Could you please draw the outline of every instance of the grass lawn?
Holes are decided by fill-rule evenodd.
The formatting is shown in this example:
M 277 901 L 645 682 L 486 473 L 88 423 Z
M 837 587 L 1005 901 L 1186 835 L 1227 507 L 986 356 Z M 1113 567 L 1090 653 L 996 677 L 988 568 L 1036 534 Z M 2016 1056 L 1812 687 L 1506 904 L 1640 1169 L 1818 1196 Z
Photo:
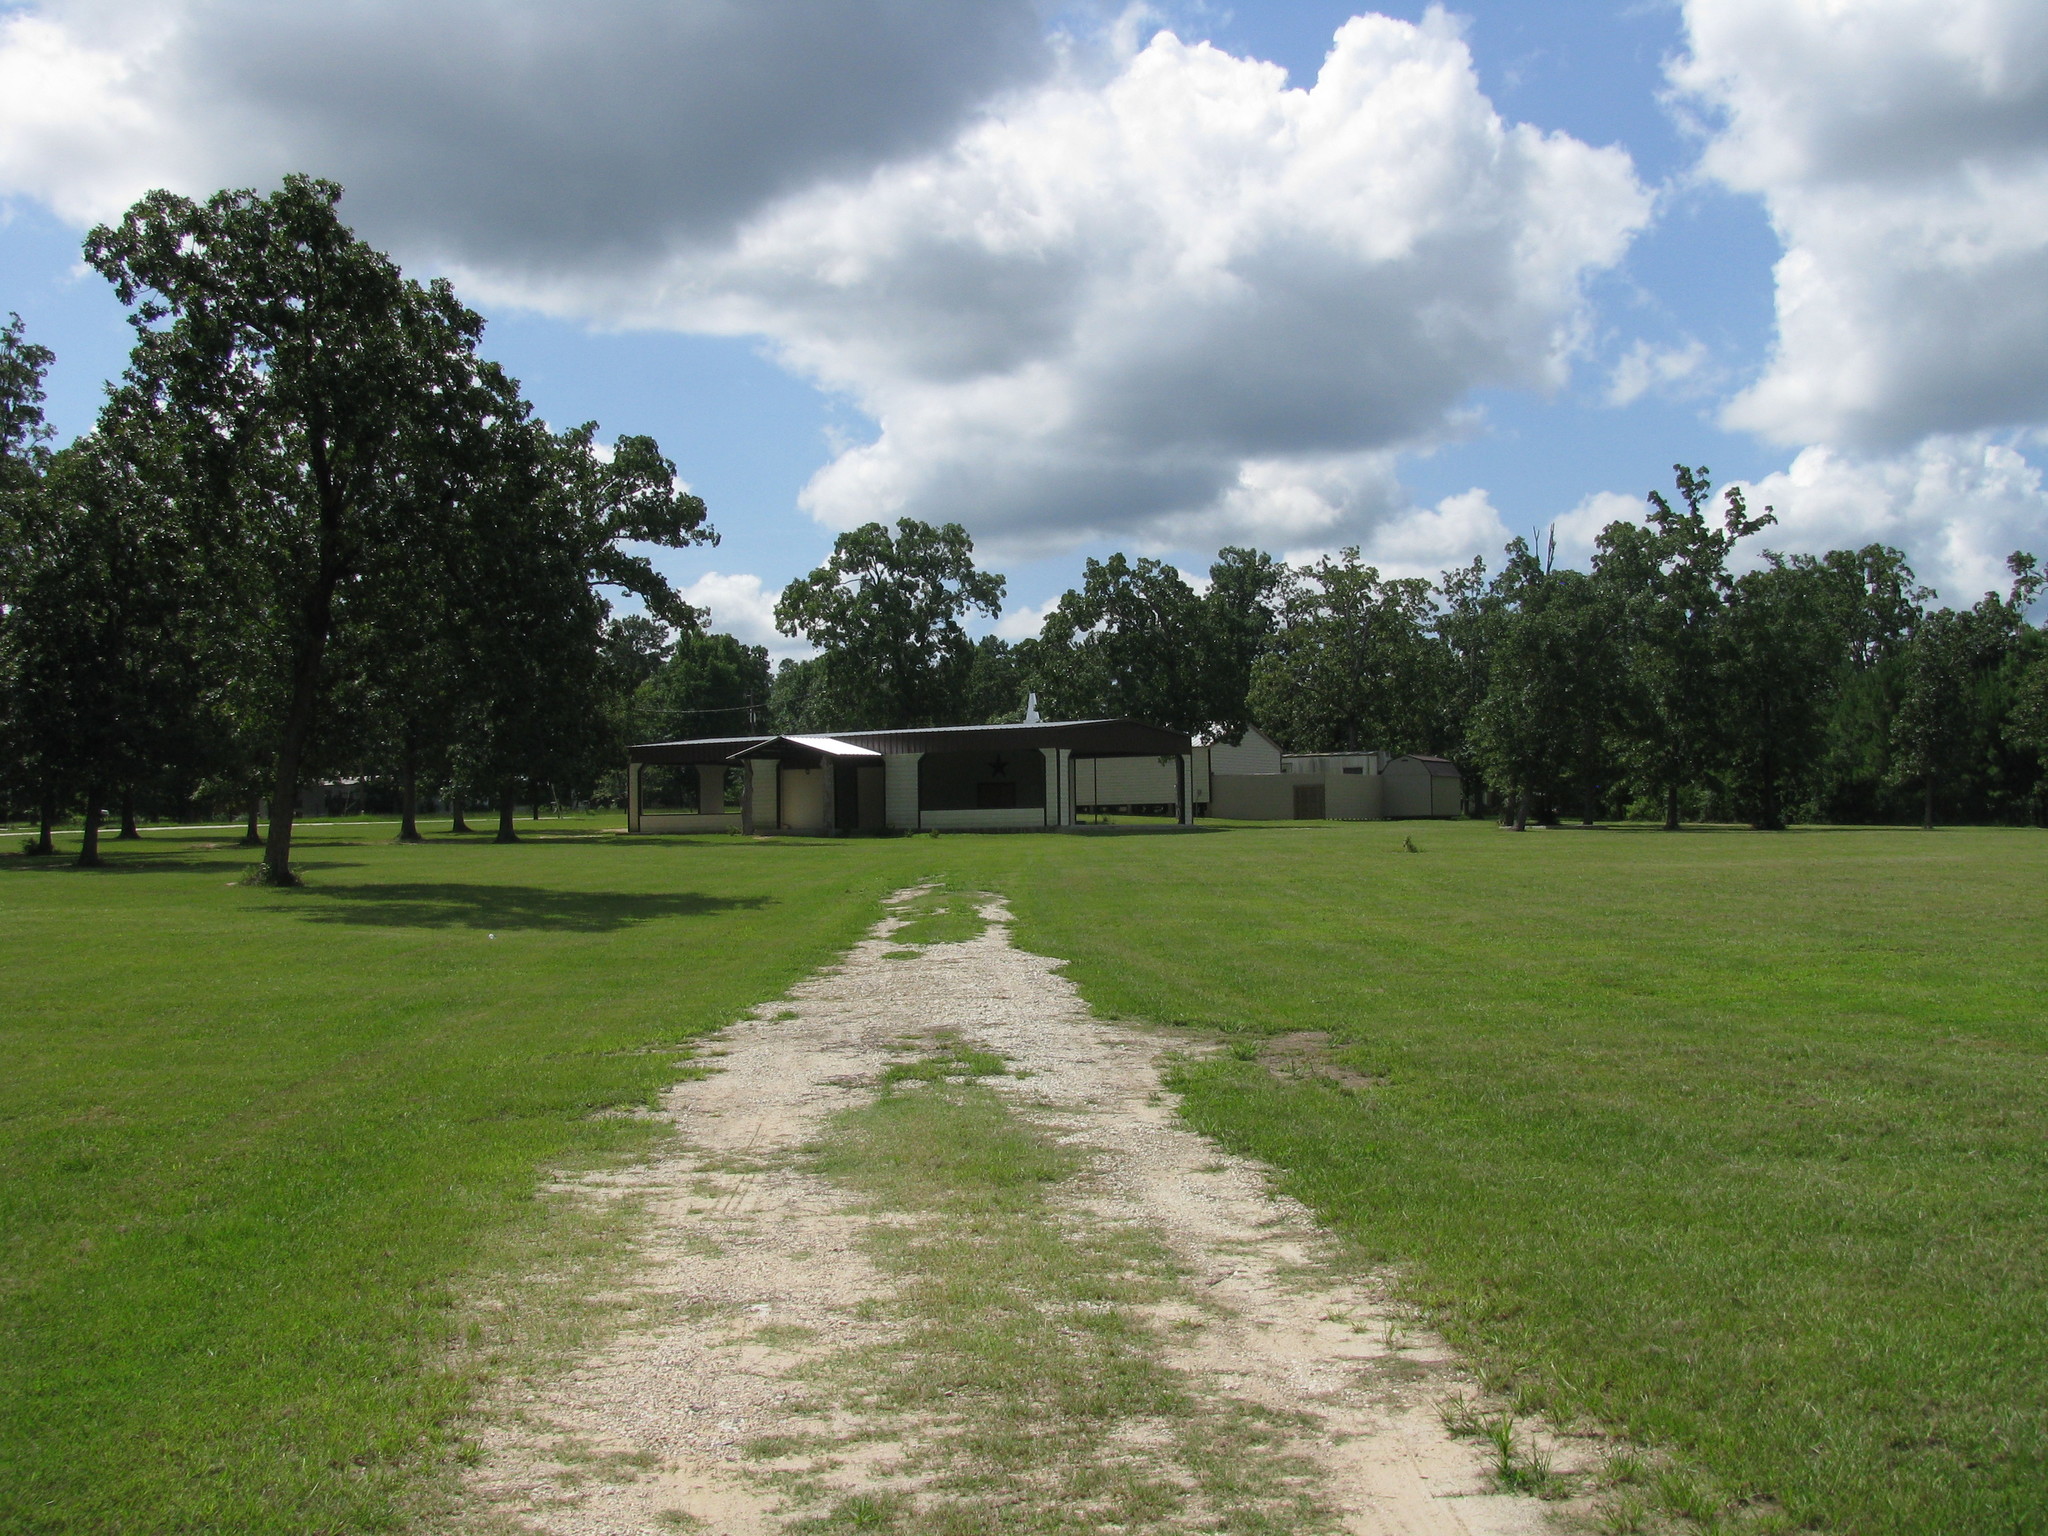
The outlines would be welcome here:
M 1240 1050 L 1182 1073 L 1189 1114 L 1230 1146 L 1256 1154 L 1370 1255 L 1401 1263 L 1414 1293 L 1524 1407 L 1592 1414 L 1679 1454 L 1708 1479 L 1662 1489 L 1667 1509 L 1768 1494 L 1792 1520 L 1847 1532 L 2007 1533 L 2048 1527 L 2048 958 L 2043 951 L 2048 836 L 2038 832 L 1501 832 L 1477 824 L 1267 824 L 1185 835 L 804 841 L 630 839 L 550 822 L 518 849 L 453 838 L 399 849 L 385 827 L 310 831 L 303 892 L 234 885 L 252 855 L 158 831 L 102 872 L 0 857 L 0 912 L 12 958 L 0 1042 L 0 1530 L 355 1531 L 403 1524 L 468 1380 L 448 1367 L 458 1293 L 542 1215 L 541 1170 L 634 1152 L 650 1131 L 597 1110 L 646 1101 L 676 1074 L 674 1045 L 777 993 L 871 923 L 882 893 L 932 873 L 1011 896 L 1023 946 L 1058 955 L 1104 1011 L 1230 1032 Z M 1261 1038 L 1323 1030 L 1335 1078 L 1302 1067 L 1320 1052 Z
M 454 1289 L 498 1251 L 505 1232 L 547 1219 L 534 1191 L 541 1169 L 630 1153 L 649 1136 L 644 1124 L 595 1112 L 648 1101 L 678 1072 L 669 1046 L 722 1023 L 827 960 L 871 921 L 899 845 L 816 842 L 745 846 L 563 835 L 563 823 L 520 848 L 463 838 L 398 848 L 388 827 L 311 829 L 301 848 L 308 889 L 283 892 L 237 885 L 254 855 L 206 842 L 230 833 L 148 834 L 99 872 L 10 855 L 0 861 L 0 921 L 10 960 L 0 1037 L 0 1526 L 6 1532 L 360 1531 L 402 1524 L 469 1379 L 447 1365 L 458 1320 Z
M 1061 955 L 1098 1009 L 1246 1036 L 1326 1030 L 1344 1083 L 1272 1068 L 1301 1058 L 1265 1049 L 1186 1069 L 1180 1077 L 1196 1125 L 1285 1171 L 1285 1186 L 1376 1255 L 1407 1265 L 1413 1292 L 1527 1406 L 1587 1413 L 1687 1455 L 1709 1483 L 1672 1478 L 1663 1503 L 1706 1513 L 1728 1497 L 1772 1495 L 1793 1522 L 1849 1532 L 2008 1533 L 2048 1529 L 2048 833 L 2030 830 L 1506 833 L 1470 824 L 1272 824 L 1214 836 L 1018 842 L 983 879 L 1015 893 L 1022 945 Z

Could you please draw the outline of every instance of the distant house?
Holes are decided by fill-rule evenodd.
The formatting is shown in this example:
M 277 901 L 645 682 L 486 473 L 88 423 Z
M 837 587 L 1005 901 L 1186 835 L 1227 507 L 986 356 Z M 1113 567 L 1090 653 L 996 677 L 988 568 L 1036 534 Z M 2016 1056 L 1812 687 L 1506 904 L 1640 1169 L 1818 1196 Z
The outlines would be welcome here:
M 1082 807 L 1096 803 L 1102 778 L 1129 762 L 1145 767 L 1145 804 L 1161 806 L 1183 823 L 1192 822 L 1196 803 L 1193 747 L 1187 734 L 1135 721 L 1114 719 L 982 726 L 708 738 L 630 746 L 628 828 L 635 833 L 715 831 L 831 833 L 933 830 L 1049 830 L 1077 826 Z

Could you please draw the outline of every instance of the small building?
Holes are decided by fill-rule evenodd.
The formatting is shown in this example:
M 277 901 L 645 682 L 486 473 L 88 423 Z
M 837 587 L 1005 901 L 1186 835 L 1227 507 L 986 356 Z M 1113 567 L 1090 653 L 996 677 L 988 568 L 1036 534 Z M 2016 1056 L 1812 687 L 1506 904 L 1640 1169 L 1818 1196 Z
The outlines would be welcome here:
M 1456 765 L 1444 758 L 1431 756 L 1407 755 L 1389 761 L 1378 774 L 1383 784 L 1384 814 L 1390 819 L 1419 818 L 1453 818 L 1462 814 L 1464 802 L 1462 779 Z
M 1376 820 L 1418 817 L 1455 817 L 1463 813 L 1463 790 L 1458 768 L 1445 758 L 1413 756 L 1392 757 L 1377 751 L 1280 755 L 1274 748 L 1275 766 L 1262 772 L 1210 775 L 1206 815 L 1255 820 Z
M 1099 758 L 1083 768 L 1076 790 L 1080 810 L 1085 813 L 1166 813 L 1175 795 L 1174 758 Z M 1237 777 L 1251 777 L 1263 784 L 1263 777 L 1281 772 L 1282 756 L 1279 744 L 1256 727 L 1247 728 L 1237 743 L 1212 738 L 1196 741 L 1192 749 L 1192 795 L 1197 815 L 1235 815 L 1239 812 L 1214 810 L 1213 803 L 1219 791 L 1228 800 L 1243 797 L 1231 787 Z
M 1127 719 L 714 738 L 634 745 L 628 749 L 629 832 L 790 832 L 820 834 L 886 831 L 1059 829 L 1078 825 L 1082 790 L 1098 795 L 1101 775 L 1132 761 L 1152 770 L 1142 787 L 1183 824 L 1193 822 L 1196 783 L 1192 744 L 1186 734 Z

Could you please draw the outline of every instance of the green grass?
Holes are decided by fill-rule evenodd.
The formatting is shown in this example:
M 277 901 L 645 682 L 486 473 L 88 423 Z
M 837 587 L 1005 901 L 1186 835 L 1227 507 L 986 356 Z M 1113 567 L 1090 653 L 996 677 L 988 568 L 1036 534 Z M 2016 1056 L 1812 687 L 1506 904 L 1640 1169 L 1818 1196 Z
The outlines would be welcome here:
M 963 891 L 941 886 L 922 892 L 892 906 L 891 911 L 902 923 L 890 936 L 893 943 L 912 946 L 962 942 L 979 936 L 988 926 L 980 908 L 987 899 L 986 893 Z
M 1002 848 L 1009 872 L 979 877 L 1011 893 L 1024 945 L 1063 956 L 1091 1001 L 1112 1012 L 1227 1031 L 1245 1047 L 1180 1073 L 1195 1124 L 1284 1170 L 1286 1186 L 1376 1257 L 1405 1265 L 1408 1288 L 1522 1406 L 1597 1418 L 1678 1453 L 1734 1499 L 1775 1500 L 1790 1520 L 1849 1532 L 2006 1533 L 2048 1527 L 2048 842 L 2040 831 L 1558 832 L 1517 836 L 1474 824 L 1394 827 L 1274 824 L 1221 835 Z M 1333 1062 L 1366 1088 L 1268 1069 L 1256 1041 L 1299 1030 L 1328 1031 Z
M 1409 1293 L 1483 1366 L 1517 1412 L 1594 1416 L 1655 1449 L 1631 1494 L 1668 1511 L 1735 1500 L 1838 1532 L 2000 1533 L 2048 1527 L 2048 902 L 2048 836 L 2030 830 L 1502 833 L 1483 825 L 1270 824 L 1178 835 L 810 841 L 561 837 L 505 849 L 466 839 L 403 849 L 342 828 L 308 836 L 304 892 L 235 885 L 252 856 L 165 832 L 110 849 L 106 872 L 0 857 L 0 911 L 11 959 L 0 1037 L 0 1530 L 378 1530 L 402 1523 L 447 1457 L 468 1386 L 461 1305 L 555 1218 L 534 1192 L 547 1170 L 636 1154 L 654 1132 L 605 1108 L 646 1103 L 682 1071 L 675 1046 L 775 995 L 865 929 L 885 892 L 921 881 L 1008 896 L 1025 946 L 1053 955 L 1106 1013 L 1223 1031 L 1238 1048 L 1182 1071 L 1188 1114 L 1231 1147 L 1260 1156 L 1367 1257 L 1399 1264 Z
M 462 1301 L 561 1213 L 535 1195 L 547 1168 L 585 1166 L 645 1149 L 650 1127 L 604 1110 L 647 1104 L 680 1074 L 678 1045 L 778 992 L 855 939 L 895 880 L 873 845 L 569 837 L 552 821 L 552 837 L 511 848 L 452 838 L 413 848 L 315 830 L 300 845 L 307 889 L 281 892 L 238 884 L 253 856 L 188 834 L 113 846 L 104 872 L 12 856 L 0 860 L 0 916 L 10 960 L 0 1051 L 0 1528 L 12 1532 L 389 1530 L 418 1509 L 468 1390 Z

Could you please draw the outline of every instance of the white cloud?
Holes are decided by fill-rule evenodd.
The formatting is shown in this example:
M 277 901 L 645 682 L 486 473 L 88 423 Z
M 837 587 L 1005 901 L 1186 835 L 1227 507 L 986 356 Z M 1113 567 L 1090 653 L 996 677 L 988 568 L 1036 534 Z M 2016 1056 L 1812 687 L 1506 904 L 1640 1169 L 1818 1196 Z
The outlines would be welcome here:
M 1581 283 L 1622 254 L 1650 210 L 1626 153 L 1501 120 L 1479 88 L 1458 22 L 1433 9 L 1419 25 L 1368 15 L 1344 24 L 1311 88 L 1289 90 L 1283 70 L 1163 33 L 1107 54 L 1042 40 L 1031 0 L 629 0 L 565 9 L 530 0 L 348 0 L 322 6 L 264 6 L 247 0 L 43 0 L 0 21 L 0 191 L 42 198 L 74 220 L 105 216 L 152 183 L 194 191 L 311 168 L 349 183 L 348 215 L 405 259 L 454 271 L 467 292 L 595 321 L 765 337 L 788 366 L 849 399 L 880 425 L 874 441 L 847 446 L 805 488 L 802 504 L 828 528 L 903 515 L 965 522 L 992 556 L 1008 559 L 1110 538 L 1150 551 L 1237 542 L 1346 544 L 1410 513 L 1394 463 L 1455 433 L 1474 387 L 1550 389 L 1562 381 L 1587 329 Z
M 545 275 L 631 269 L 686 242 L 716 239 L 775 196 L 945 142 L 993 91 L 1042 74 L 1052 59 L 1030 0 L 620 0 L 568 7 L 539 0 L 328 0 L 312 5 L 264 0 L 41 0 L 0 12 L 0 190 L 39 198 L 78 223 L 109 217 L 153 185 L 202 195 L 221 185 L 264 184 L 293 169 L 332 176 L 350 187 L 349 214 L 368 234 L 412 260 L 468 261 Z
M 1672 67 L 1674 85 L 1717 120 L 1702 167 L 1730 188 L 1761 195 L 1786 250 L 1776 269 L 1778 342 L 1762 377 L 1727 407 L 1726 422 L 1788 444 L 1837 443 L 1870 451 L 1902 449 L 1929 433 L 1961 433 L 2048 421 L 2048 8 L 2034 0 L 1684 0 L 1691 53 Z
M 1590 565 L 1599 531 L 1616 521 L 1641 522 L 1647 498 L 1600 490 L 1587 496 L 1545 530 L 1546 539 L 1553 532 L 1558 540 L 1558 563 L 1584 569 Z
M 1013 642 L 1037 637 L 1051 611 L 1058 606 L 1061 597 L 1055 596 L 1036 606 L 1022 606 L 1006 611 L 993 627 L 993 633 L 1003 639 Z
M 803 641 L 782 634 L 775 629 L 774 610 L 781 591 L 766 588 L 760 576 L 749 573 L 724 573 L 711 570 L 677 589 L 686 602 L 711 612 L 710 630 L 732 634 L 745 644 L 766 646 L 773 658 L 810 656 L 815 649 Z
M 1786 469 L 1751 481 L 1736 481 L 1753 515 L 1771 507 L 1778 521 L 1742 544 L 1735 562 L 1739 568 L 1759 564 L 1764 550 L 1812 554 L 1880 542 L 1904 550 L 1922 582 L 1937 589 L 1945 603 L 1967 606 L 1987 590 L 2007 590 L 2006 555 L 2021 548 L 2048 557 L 2048 490 L 2041 471 L 2014 447 L 1987 434 L 1930 437 L 1905 453 L 1858 456 L 1823 446 L 1807 446 Z M 1601 491 L 1587 497 L 1555 523 L 1560 562 L 1586 568 L 1598 533 L 1615 520 L 1642 524 L 1646 498 Z
M 1474 556 L 1486 556 L 1490 567 L 1498 567 L 1501 550 L 1512 537 L 1485 490 L 1477 488 L 1441 499 L 1433 508 L 1414 507 L 1377 526 L 1363 548 L 1362 556 L 1389 577 L 1423 576 L 1434 579 L 1446 568 L 1469 562 Z
M 1491 568 L 1498 568 L 1500 552 L 1511 537 L 1484 489 L 1476 488 L 1444 498 L 1431 508 L 1404 503 L 1390 512 L 1356 544 L 1362 561 L 1388 578 L 1424 577 L 1433 581 L 1449 568 L 1468 563 L 1475 556 L 1485 557 Z M 1310 566 L 1324 559 L 1337 559 L 1348 545 L 1333 544 L 1288 548 L 1280 557 L 1286 565 Z
M 1899 456 L 1858 457 L 1820 446 L 1802 450 L 1787 469 L 1744 486 L 1752 511 L 1773 505 L 1779 522 L 1752 541 L 1756 546 L 1808 553 L 1881 541 L 1906 551 L 1923 583 L 1937 587 L 1944 602 L 1966 607 L 1988 590 L 2006 591 L 2005 556 L 2020 548 L 2048 557 L 2048 494 L 2041 471 L 2013 447 L 1983 434 L 1929 438 Z
M 1394 505 L 1391 453 L 1435 439 L 1470 388 L 1487 383 L 1543 388 L 1560 380 L 1577 339 L 1583 274 L 1618 257 L 1647 210 L 1625 155 L 1501 122 L 1480 92 L 1456 24 L 1435 11 L 1419 26 L 1371 16 L 1345 24 L 1313 90 L 1288 90 L 1280 70 L 1160 33 L 1107 84 L 1061 79 L 969 129 L 950 150 L 795 199 L 748 227 L 729 254 L 676 270 L 672 311 L 690 323 L 770 335 L 793 366 L 850 395 L 881 425 L 878 439 L 837 456 L 805 489 L 804 505 L 830 527 L 899 515 L 959 518 L 998 550 L 1034 552 L 1110 536 L 1149 546 L 1357 535 Z
M 1651 391 L 1670 392 L 1674 386 L 1696 383 L 1708 356 L 1706 346 L 1695 337 L 1681 347 L 1660 348 L 1645 340 L 1638 340 L 1619 361 L 1611 375 L 1606 398 L 1609 405 L 1623 408 Z
M 1649 207 L 1625 154 L 1501 121 L 1479 90 L 1458 25 L 1433 11 L 1420 26 L 1369 16 L 1344 25 L 1313 89 L 1288 89 L 1281 70 L 1162 33 L 1104 79 L 1076 70 L 994 107 L 946 149 L 792 197 L 746 225 L 729 248 L 677 258 L 655 284 L 515 283 L 504 291 L 572 313 L 769 337 L 789 366 L 848 396 L 881 426 L 876 439 L 844 449 L 805 488 L 802 504 L 830 528 L 905 515 L 964 521 L 991 554 L 1014 559 L 1108 537 L 1151 550 L 1242 540 L 1344 542 L 1401 504 L 1393 455 L 1441 439 L 1475 385 L 1550 387 L 1562 378 L 1582 332 L 1581 280 L 1621 254 Z

